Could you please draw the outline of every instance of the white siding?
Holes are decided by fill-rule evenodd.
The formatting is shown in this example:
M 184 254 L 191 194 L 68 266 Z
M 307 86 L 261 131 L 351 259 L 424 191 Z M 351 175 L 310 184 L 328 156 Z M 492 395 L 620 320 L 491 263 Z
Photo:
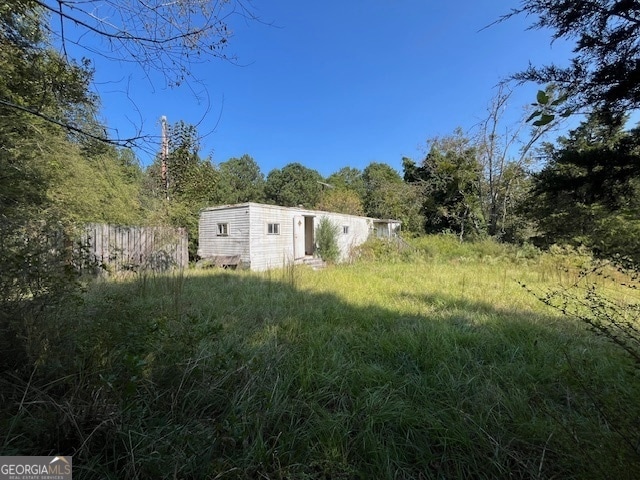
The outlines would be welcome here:
M 340 256 L 339 260 L 343 261 L 348 259 L 353 249 L 366 241 L 370 236 L 373 226 L 373 220 L 369 218 L 343 214 L 324 212 L 318 212 L 318 221 L 323 217 L 328 218 L 337 228 L 338 234 L 337 238 L 340 251 Z M 345 235 L 343 227 L 347 227 L 348 231 Z
M 243 263 L 248 265 L 251 260 L 249 239 L 250 221 L 249 205 L 238 205 L 205 209 L 200 213 L 199 230 L 199 242 L 198 255 L 203 258 L 208 258 L 223 255 L 240 255 Z M 228 236 L 218 236 L 218 223 L 228 223 Z
M 391 220 L 378 220 L 366 217 L 319 211 L 252 203 L 209 208 L 202 211 L 200 217 L 199 242 L 199 254 L 202 258 L 225 255 L 241 255 L 242 262 L 253 270 L 263 270 L 282 267 L 294 261 L 294 219 L 308 219 L 304 224 L 306 232 L 305 245 L 307 250 L 315 241 L 315 229 L 322 217 L 328 217 L 338 228 L 338 243 L 341 261 L 348 259 L 352 249 L 366 241 L 371 234 L 382 233 L 389 223 L 398 224 Z M 229 233 L 227 237 L 217 235 L 219 223 L 228 223 Z M 268 224 L 279 224 L 279 234 L 268 234 Z M 312 224 L 313 232 L 308 231 Z M 349 229 L 344 234 L 344 227 Z
M 276 206 L 257 204 L 250 204 L 251 220 L 250 235 L 251 269 L 258 271 L 282 267 L 287 264 L 293 262 L 294 257 L 293 246 L 293 219 L 296 210 Z M 276 223 L 280 225 L 280 231 L 279 235 L 268 234 L 268 223 Z

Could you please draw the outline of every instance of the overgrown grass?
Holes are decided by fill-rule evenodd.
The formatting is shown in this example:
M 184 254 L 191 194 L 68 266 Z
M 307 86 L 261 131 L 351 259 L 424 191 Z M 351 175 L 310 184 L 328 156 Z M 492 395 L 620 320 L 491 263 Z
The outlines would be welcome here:
M 400 254 L 393 262 L 369 261 L 317 271 L 294 267 L 260 274 L 211 270 L 111 281 L 93 285 L 83 304 L 59 313 L 52 323 L 58 333 L 52 345 L 39 347 L 32 368 L 2 376 L 2 454 L 74 454 L 74 474 L 79 478 L 192 478 L 347 479 L 392 478 L 639 478 L 640 456 L 620 430 L 637 432 L 640 386 L 637 371 L 623 352 L 538 301 L 517 283 L 539 288 L 575 281 L 576 265 L 585 260 L 577 252 L 522 253 L 489 243 L 473 247 L 443 238 L 420 239 L 416 251 Z

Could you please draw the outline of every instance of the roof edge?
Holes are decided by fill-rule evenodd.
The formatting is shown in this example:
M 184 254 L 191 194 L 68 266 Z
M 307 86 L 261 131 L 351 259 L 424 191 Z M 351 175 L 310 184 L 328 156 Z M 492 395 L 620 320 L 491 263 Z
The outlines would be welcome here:
M 274 208 L 304 213 L 311 213 L 317 216 L 324 214 L 330 214 L 341 215 L 358 218 L 363 218 L 371 220 L 375 222 L 394 223 L 402 224 L 402 221 L 395 219 L 384 219 L 359 215 L 348 214 L 339 212 L 327 211 L 310 209 L 302 207 L 290 207 L 271 204 L 252 202 L 243 202 L 245 203 L 218 205 L 219 206 L 206 207 L 201 209 L 200 213 L 207 211 L 213 211 L 237 208 L 249 207 L 253 206 Z

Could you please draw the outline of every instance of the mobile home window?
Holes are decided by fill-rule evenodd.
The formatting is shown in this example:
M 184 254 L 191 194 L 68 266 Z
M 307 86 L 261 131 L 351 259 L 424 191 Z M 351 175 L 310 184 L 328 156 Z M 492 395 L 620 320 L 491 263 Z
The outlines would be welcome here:
M 267 230 L 268 234 L 275 235 L 279 235 L 280 233 L 280 224 L 278 223 L 268 223 L 268 227 Z
M 217 226 L 217 236 L 228 236 L 228 223 L 218 223 Z
M 345 226 L 347 225 L 343 226 L 343 234 L 348 234 L 349 232 L 349 226 Z

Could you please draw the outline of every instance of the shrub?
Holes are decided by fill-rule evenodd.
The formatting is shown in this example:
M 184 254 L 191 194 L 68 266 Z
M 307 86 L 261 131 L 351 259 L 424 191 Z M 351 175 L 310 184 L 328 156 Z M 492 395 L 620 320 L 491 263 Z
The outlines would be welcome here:
M 484 262 L 489 262 L 499 260 L 521 261 L 523 259 L 536 259 L 540 254 L 538 249 L 530 245 L 517 246 L 499 242 L 491 238 L 477 239 L 473 241 L 460 241 L 458 235 L 445 234 L 419 236 L 408 241 L 423 257 L 436 261 L 467 260 L 480 260 Z
M 79 271 L 76 266 L 83 263 L 82 252 L 75 251 L 73 243 L 65 240 L 70 229 L 56 222 L 50 223 L 26 218 L 5 220 L 0 226 L 0 372 L 39 362 L 40 357 L 47 348 L 48 321 L 57 308 L 64 307 L 77 301 L 81 286 Z
M 424 252 L 417 249 L 410 243 L 400 237 L 382 238 L 370 237 L 366 242 L 354 248 L 351 255 L 355 259 L 362 261 L 371 261 L 389 263 L 417 263 L 422 261 L 428 257 Z
M 339 228 L 326 217 L 322 217 L 319 222 L 316 231 L 317 251 L 322 260 L 329 263 L 334 263 L 339 259 L 340 253 L 337 240 L 339 232 Z

